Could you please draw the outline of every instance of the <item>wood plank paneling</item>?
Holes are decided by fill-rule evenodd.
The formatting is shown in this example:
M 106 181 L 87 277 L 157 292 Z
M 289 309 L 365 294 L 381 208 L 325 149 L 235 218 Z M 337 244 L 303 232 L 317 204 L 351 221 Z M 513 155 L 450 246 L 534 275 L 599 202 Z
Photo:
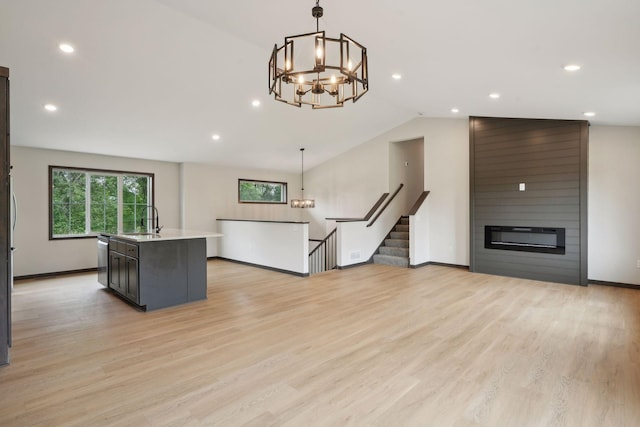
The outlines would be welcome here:
M 587 280 L 586 273 L 586 159 L 588 123 L 583 121 L 538 120 L 471 117 L 470 122 L 471 263 L 471 271 L 586 285 Z M 566 228 L 566 254 L 545 254 L 484 248 L 484 229 L 486 225 L 502 226 L 547 227 Z M 526 191 L 519 191 L 519 183 L 525 183 Z

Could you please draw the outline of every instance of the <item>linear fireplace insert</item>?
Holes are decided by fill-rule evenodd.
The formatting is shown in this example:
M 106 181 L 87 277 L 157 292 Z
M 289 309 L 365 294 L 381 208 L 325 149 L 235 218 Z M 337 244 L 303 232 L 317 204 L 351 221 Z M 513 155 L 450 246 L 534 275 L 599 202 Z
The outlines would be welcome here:
M 485 226 L 485 248 L 490 249 L 496 249 L 531 252 L 559 254 L 565 254 L 565 228 L 535 227 L 490 226 Z

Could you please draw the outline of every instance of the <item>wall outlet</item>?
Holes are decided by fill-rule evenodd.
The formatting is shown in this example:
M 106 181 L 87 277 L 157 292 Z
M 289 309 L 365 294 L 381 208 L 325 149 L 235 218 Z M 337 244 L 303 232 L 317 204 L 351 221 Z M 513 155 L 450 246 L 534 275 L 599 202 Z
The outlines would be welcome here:
M 640 270 L 640 259 L 638 259 L 637 262 L 637 268 L 639 268 Z
M 356 260 L 360 259 L 360 251 L 354 251 L 350 252 L 350 260 Z

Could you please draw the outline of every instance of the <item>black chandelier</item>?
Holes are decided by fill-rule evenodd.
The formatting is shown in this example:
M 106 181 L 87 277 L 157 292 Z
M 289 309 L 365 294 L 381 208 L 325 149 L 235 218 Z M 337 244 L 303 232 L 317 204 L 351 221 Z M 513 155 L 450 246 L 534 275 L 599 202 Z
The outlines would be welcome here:
M 341 32 L 339 39 L 326 37 L 325 32 L 319 30 L 319 20 L 323 15 L 323 8 L 319 6 L 319 0 L 316 0 L 316 5 L 312 9 L 312 15 L 316 20 L 316 32 L 286 37 L 283 47 L 275 45 L 269 63 L 269 94 L 273 93 L 276 100 L 300 107 L 304 104 L 311 105 L 313 109 L 342 107 L 345 101 L 351 100 L 355 102 L 368 91 L 368 68 L 366 48 Z
M 315 208 L 315 200 L 311 199 L 305 199 L 304 196 L 304 148 L 300 148 L 301 156 L 301 199 L 291 199 L 291 208 Z

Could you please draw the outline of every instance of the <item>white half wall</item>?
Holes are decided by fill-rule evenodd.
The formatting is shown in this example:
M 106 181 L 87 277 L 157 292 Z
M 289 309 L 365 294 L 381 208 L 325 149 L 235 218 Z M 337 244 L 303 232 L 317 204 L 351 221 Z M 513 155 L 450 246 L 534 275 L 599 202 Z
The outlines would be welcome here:
M 638 187 L 640 183 L 640 127 L 591 126 L 590 131 L 589 143 L 588 250 L 588 279 L 628 284 L 640 285 L 640 191 Z
M 431 260 L 429 248 L 430 237 L 429 230 L 428 208 L 429 198 L 427 197 L 416 213 L 409 216 L 409 234 L 410 238 L 409 255 L 409 262 L 410 266 L 417 266 L 428 262 Z
M 219 243 L 219 256 L 224 258 L 291 272 L 303 274 L 308 274 L 309 242 L 308 223 L 241 221 L 232 221 L 219 220 L 217 229 L 224 236 L 216 239 Z
M 180 228 L 179 165 L 175 163 L 144 160 L 15 146 L 11 146 L 12 173 L 18 208 L 18 216 L 15 233 L 14 276 L 23 276 L 93 268 L 97 265 L 97 246 L 95 238 L 89 238 L 58 240 L 49 240 L 49 184 L 48 169 L 49 165 L 150 173 L 154 173 L 155 203 L 160 215 L 161 225 L 170 228 Z

